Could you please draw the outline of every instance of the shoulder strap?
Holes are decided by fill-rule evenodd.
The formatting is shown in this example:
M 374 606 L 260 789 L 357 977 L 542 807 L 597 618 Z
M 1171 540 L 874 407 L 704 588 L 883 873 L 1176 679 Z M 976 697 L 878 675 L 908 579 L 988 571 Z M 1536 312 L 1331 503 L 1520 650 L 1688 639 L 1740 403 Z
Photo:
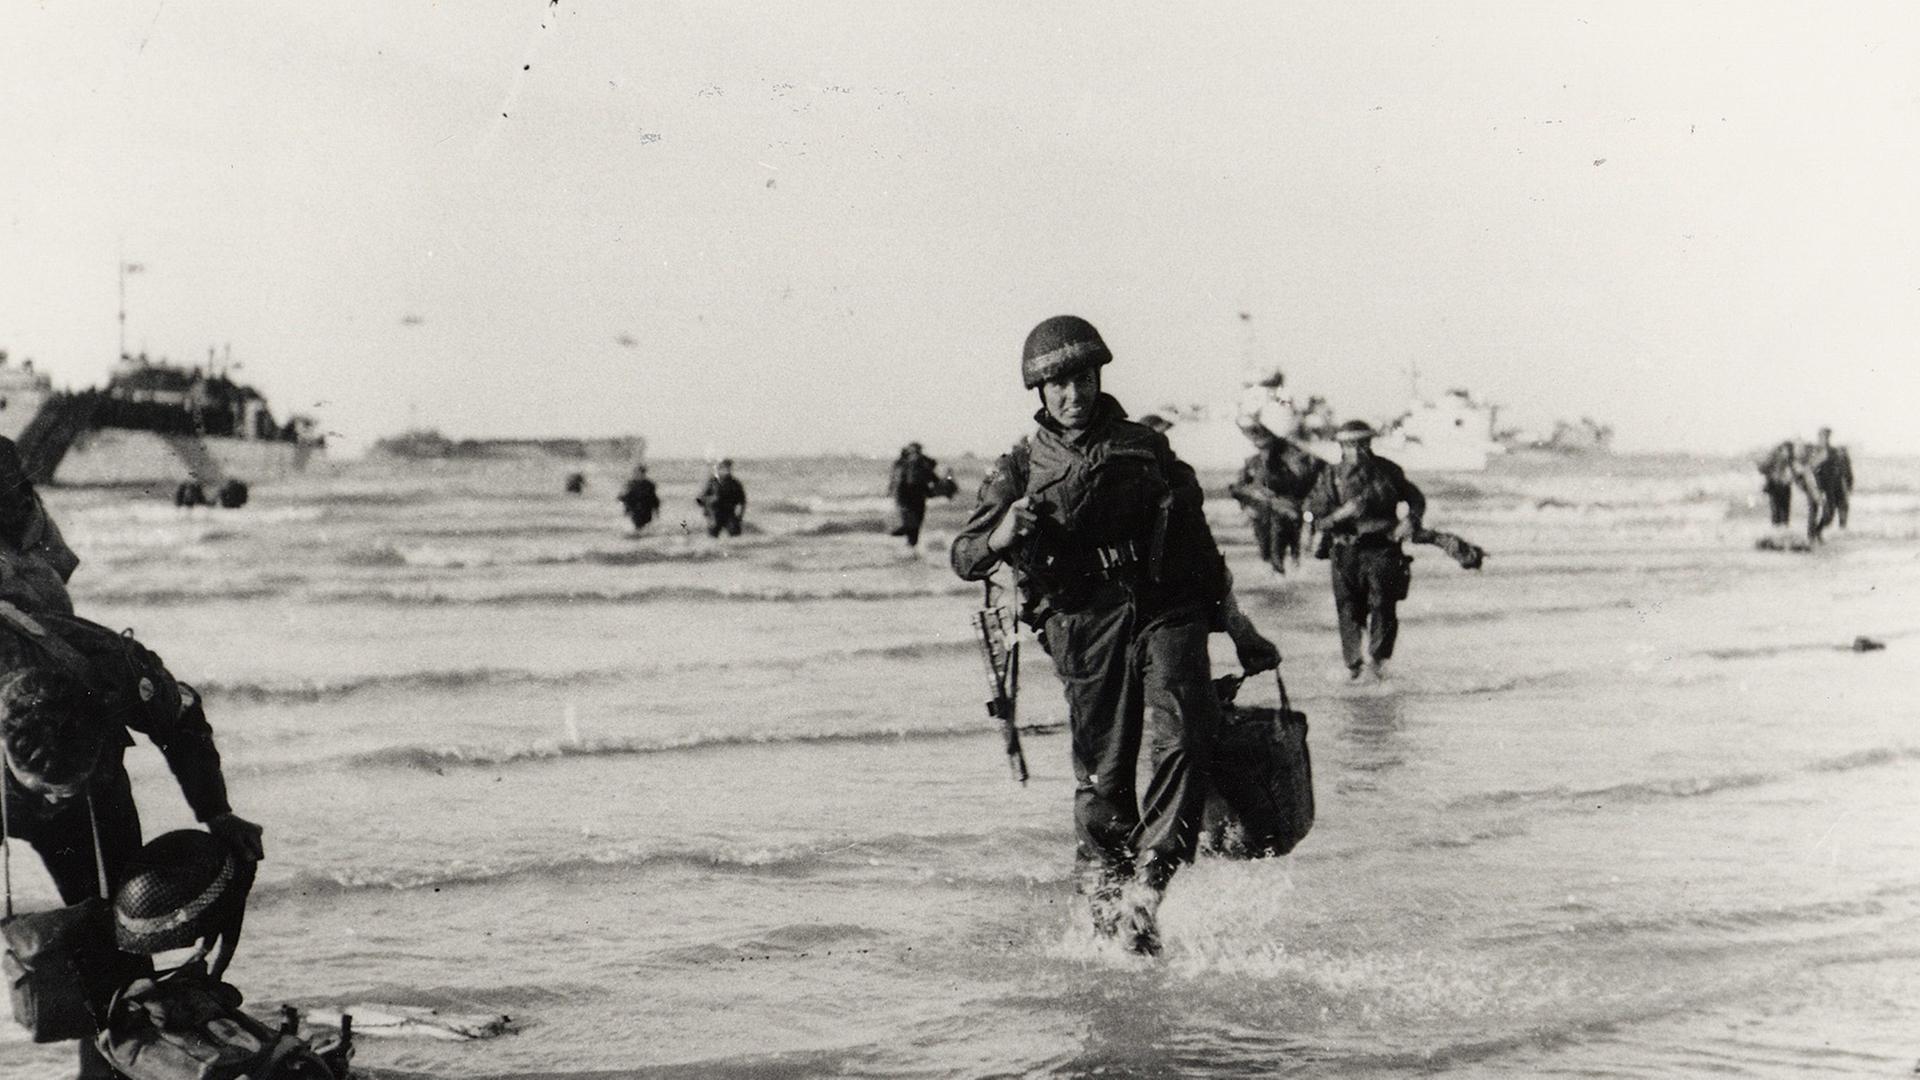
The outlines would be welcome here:
M 90 666 L 84 655 L 67 642 L 50 632 L 45 626 L 9 601 L 0 600 L 0 619 L 9 624 L 37 646 L 71 675 L 84 676 L 89 672 Z
M 11 890 L 9 822 L 5 807 L 6 764 L 0 760 L 0 881 L 4 888 L 4 917 L 10 920 L 14 915 Z M 110 901 L 109 885 L 91 789 L 86 794 L 89 822 L 89 830 L 96 860 L 97 884 L 100 898 Z

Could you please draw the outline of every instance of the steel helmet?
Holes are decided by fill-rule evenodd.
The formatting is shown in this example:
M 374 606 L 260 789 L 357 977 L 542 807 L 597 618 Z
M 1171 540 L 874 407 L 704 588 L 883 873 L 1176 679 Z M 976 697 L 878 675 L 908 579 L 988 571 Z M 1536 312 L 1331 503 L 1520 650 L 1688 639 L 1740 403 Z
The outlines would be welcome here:
M 1109 363 L 1113 357 L 1099 333 L 1088 321 L 1075 316 L 1063 315 L 1050 318 L 1037 325 L 1025 340 L 1022 361 L 1022 377 L 1026 388 L 1033 389 L 1052 379 Z
M 1368 441 L 1376 437 L 1376 431 L 1365 420 L 1353 419 L 1342 423 L 1336 431 L 1335 436 L 1336 441 L 1343 443 L 1354 443 Z
M 129 862 L 127 878 L 120 884 L 114 899 L 115 941 L 123 951 L 144 955 L 184 947 L 238 925 L 255 872 L 252 864 L 236 858 L 223 842 L 203 830 L 176 830 L 147 843 Z

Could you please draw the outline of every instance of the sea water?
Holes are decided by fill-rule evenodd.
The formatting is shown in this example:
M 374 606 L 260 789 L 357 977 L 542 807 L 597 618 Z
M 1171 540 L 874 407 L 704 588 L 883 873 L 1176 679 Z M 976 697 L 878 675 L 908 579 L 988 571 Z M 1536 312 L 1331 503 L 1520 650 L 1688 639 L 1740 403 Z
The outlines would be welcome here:
M 1767 528 L 1754 469 L 1743 462 L 1602 456 L 1425 480 L 1430 524 L 1466 535 L 1492 553 L 1478 573 L 1422 547 L 1388 679 L 1350 686 L 1340 665 L 1326 566 L 1311 560 L 1282 578 L 1260 563 L 1234 504 L 1215 493 L 1208 506 L 1249 615 L 1283 647 L 1293 702 L 1311 716 L 1319 823 L 1289 859 L 1200 862 L 1174 879 L 1163 909 L 1164 957 L 1142 961 L 1094 941 L 1074 900 L 1065 709 L 1045 656 L 1028 642 L 1022 707 L 1031 782 L 1010 780 L 969 621 L 980 593 L 948 571 L 944 554 L 982 467 L 959 461 L 963 498 L 935 505 L 920 553 L 885 535 L 884 460 L 742 461 L 749 535 L 713 541 L 698 527 L 696 463 L 659 462 L 663 520 L 636 536 L 618 513 L 619 464 L 590 465 L 584 496 L 561 491 L 572 462 L 342 463 L 257 488 L 243 511 L 183 510 L 131 492 L 49 491 L 48 502 L 84 562 L 72 586 L 81 613 L 136 633 L 206 695 L 238 811 L 265 825 L 267 849 L 234 979 L 261 1010 L 379 1003 L 512 1016 L 514 1032 L 478 1042 L 367 1036 L 357 1062 L 370 1077 L 866 1077 L 1461 1076 L 1903 1075 L 1920 1055 L 1920 611 L 1920 464 L 1861 458 L 1851 528 L 1811 555 L 1754 550 Z M 129 757 L 149 835 L 191 822 L 159 755 L 144 743 Z M 0 1036 L 0 1077 L 66 1076 L 72 1047 L 36 1047 L 11 1028 Z M 18 848 L 16 888 L 31 905 L 53 900 L 36 858 Z M 1885 651 L 1849 651 L 1858 634 L 1884 641 Z

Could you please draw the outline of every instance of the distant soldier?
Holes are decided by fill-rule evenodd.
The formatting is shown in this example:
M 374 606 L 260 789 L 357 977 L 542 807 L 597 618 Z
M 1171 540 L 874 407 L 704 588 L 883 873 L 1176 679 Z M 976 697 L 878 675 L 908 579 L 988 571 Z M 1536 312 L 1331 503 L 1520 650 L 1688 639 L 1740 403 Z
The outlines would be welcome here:
M 1763 493 L 1768 497 L 1771 524 L 1777 527 L 1790 523 L 1792 489 L 1798 478 L 1795 443 L 1791 440 L 1784 440 L 1756 464 L 1763 478 Z
M 898 522 L 888 535 L 904 537 L 909 548 L 916 548 L 924 518 L 928 498 L 936 496 L 951 498 L 958 488 L 950 477 L 939 474 L 936 460 L 924 455 L 921 443 L 911 442 L 902 451 L 890 470 L 888 492 L 895 502 Z
M 568 475 L 565 481 L 564 487 L 566 494 L 579 495 L 584 493 L 586 482 L 585 473 L 575 472 Z
M 1841 528 L 1847 528 L 1850 493 L 1855 485 L 1850 456 L 1845 448 L 1831 444 L 1831 427 L 1821 427 L 1818 432 L 1818 442 L 1808 448 L 1805 465 L 1813 489 L 1818 495 L 1817 515 L 1810 513 L 1808 538 L 1811 543 L 1821 540 L 1825 527 L 1836 520 Z
M 1284 574 L 1288 555 L 1297 569 L 1301 547 L 1300 540 L 1304 519 L 1304 504 L 1326 464 L 1296 443 L 1272 431 L 1254 419 L 1242 427 L 1256 448 L 1229 489 L 1230 494 L 1246 508 L 1252 521 L 1261 555 L 1277 573 Z
M 707 522 L 707 532 L 710 537 L 719 537 L 724 531 L 727 535 L 736 537 L 742 534 L 744 512 L 748 503 L 743 485 L 733 476 L 731 459 L 722 459 L 695 502 L 703 508 Z
M 1194 852 L 1208 785 L 1207 768 L 1219 716 L 1208 656 L 1209 627 L 1219 622 L 1227 590 L 1226 570 L 1202 511 L 1203 493 L 1193 470 L 1174 455 L 1165 437 L 1129 420 L 1118 402 L 1101 391 L 1101 370 L 1113 357 L 1095 327 L 1079 317 L 1060 316 L 1043 321 L 1028 336 L 1022 354 L 1022 382 L 1041 397 L 1034 432 L 998 461 L 982 483 L 977 506 L 952 545 L 952 567 L 964 580 L 984 580 L 1000 562 L 1012 564 L 1026 602 L 1023 619 L 1038 627 L 1067 695 L 1082 890 L 1088 895 L 1095 931 L 1144 954 L 1160 950 L 1156 914 L 1167 881 Z
M 619 500 L 636 530 L 643 529 L 652 521 L 661 505 L 654 482 L 649 479 L 646 464 L 636 464 L 630 478 L 619 496 Z
M 1419 530 L 1426 506 L 1424 496 L 1397 464 L 1372 453 L 1373 429 L 1363 421 L 1351 420 L 1341 424 L 1335 435 L 1341 446 L 1341 462 L 1322 470 L 1305 506 L 1327 538 L 1343 656 L 1351 678 L 1359 678 L 1365 666 L 1377 677 L 1384 662 L 1391 658 L 1397 634 L 1397 602 L 1405 597 L 1409 581 L 1408 561 L 1400 543 Z M 1407 520 L 1399 520 L 1398 505 L 1407 504 Z

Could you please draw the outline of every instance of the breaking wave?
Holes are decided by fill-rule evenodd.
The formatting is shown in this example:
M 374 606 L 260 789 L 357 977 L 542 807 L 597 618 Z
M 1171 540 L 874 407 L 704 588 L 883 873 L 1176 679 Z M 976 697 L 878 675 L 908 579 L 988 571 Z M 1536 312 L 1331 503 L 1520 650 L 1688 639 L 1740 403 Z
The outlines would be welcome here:
M 504 746 L 390 746 L 334 760 L 347 768 L 390 768 L 437 772 L 452 768 L 494 768 L 507 765 L 575 759 L 691 752 L 738 747 L 849 744 L 877 744 L 997 736 L 997 732 L 984 723 L 926 728 L 855 728 L 790 732 L 701 732 L 666 738 L 621 738 L 556 741 Z M 1023 734 L 1044 735 L 1060 731 L 1063 725 L 1052 723 L 1021 724 Z M 299 768 L 312 768 L 313 761 L 299 763 Z
M 496 860 L 455 860 L 440 864 L 300 871 L 289 878 L 255 885 L 253 897 L 325 896 L 374 891 L 420 891 L 528 880 L 603 876 L 616 871 L 623 877 L 635 872 L 689 870 L 705 874 L 731 874 L 778 878 L 799 878 L 845 866 L 867 868 L 880 863 L 920 864 L 944 852 L 988 845 L 1003 848 L 1009 843 L 1049 848 L 1060 841 L 1055 829 L 1019 827 L 992 833 L 888 834 L 827 846 L 807 844 L 761 847 L 722 844 L 661 849 L 650 840 L 629 841 L 586 853 L 561 856 L 505 856 Z
M 1761 772 L 1737 772 L 1711 776 L 1681 777 L 1633 782 L 1596 788 L 1575 788 L 1564 785 L 1538 789 L 1496 791 L 1464 796 L 1449 804 L 1456 808 L 1503 806 L 1525 803 L 1612 803 L 1645 804 L 1703 797 L 1786 782 L 1811 774 L 1840 773 L 1920 761 L 1920 746 L 1897 746 L 1870 749 L 1810 762 L 1796 768 Z
M 576 687 L 589 683 L 602 684 L 641 680 L 665 674 L 736 668 L 737 661 L 728 657 L 661 665 L 544 672 L 526 669 L 482 667 L 368 675 L 331 681 L 270 682 L 202 680 L 194 684 L 209 700 L 266 705 L 318 703 L 368 693 L 495 691 L 519 687 L 539 689 Z M 835 651 L 801 657 L 756 661 L 758 668 L 795 670 L 862 659 L 906 661 L 970 654 L 978 647 L 970 640 L 914 642 Z
M 475 606 L 487 607 L 539 604 L 588 604 L 629 605 L 676 602 L 806 603 L 831 601 L 880 602 L 971 594 L 976 586 L 953 578 L 952 582 L 918 587 L 883 587 L 825 586 L 816 588 L 770 585 L 710 586 L 688 585 L 649 586 L 630 589 L 553 589 L 462 596 L 436 590 L 368 589 L 333 592 L 315 598 L 331 602 L 430 607 Z

